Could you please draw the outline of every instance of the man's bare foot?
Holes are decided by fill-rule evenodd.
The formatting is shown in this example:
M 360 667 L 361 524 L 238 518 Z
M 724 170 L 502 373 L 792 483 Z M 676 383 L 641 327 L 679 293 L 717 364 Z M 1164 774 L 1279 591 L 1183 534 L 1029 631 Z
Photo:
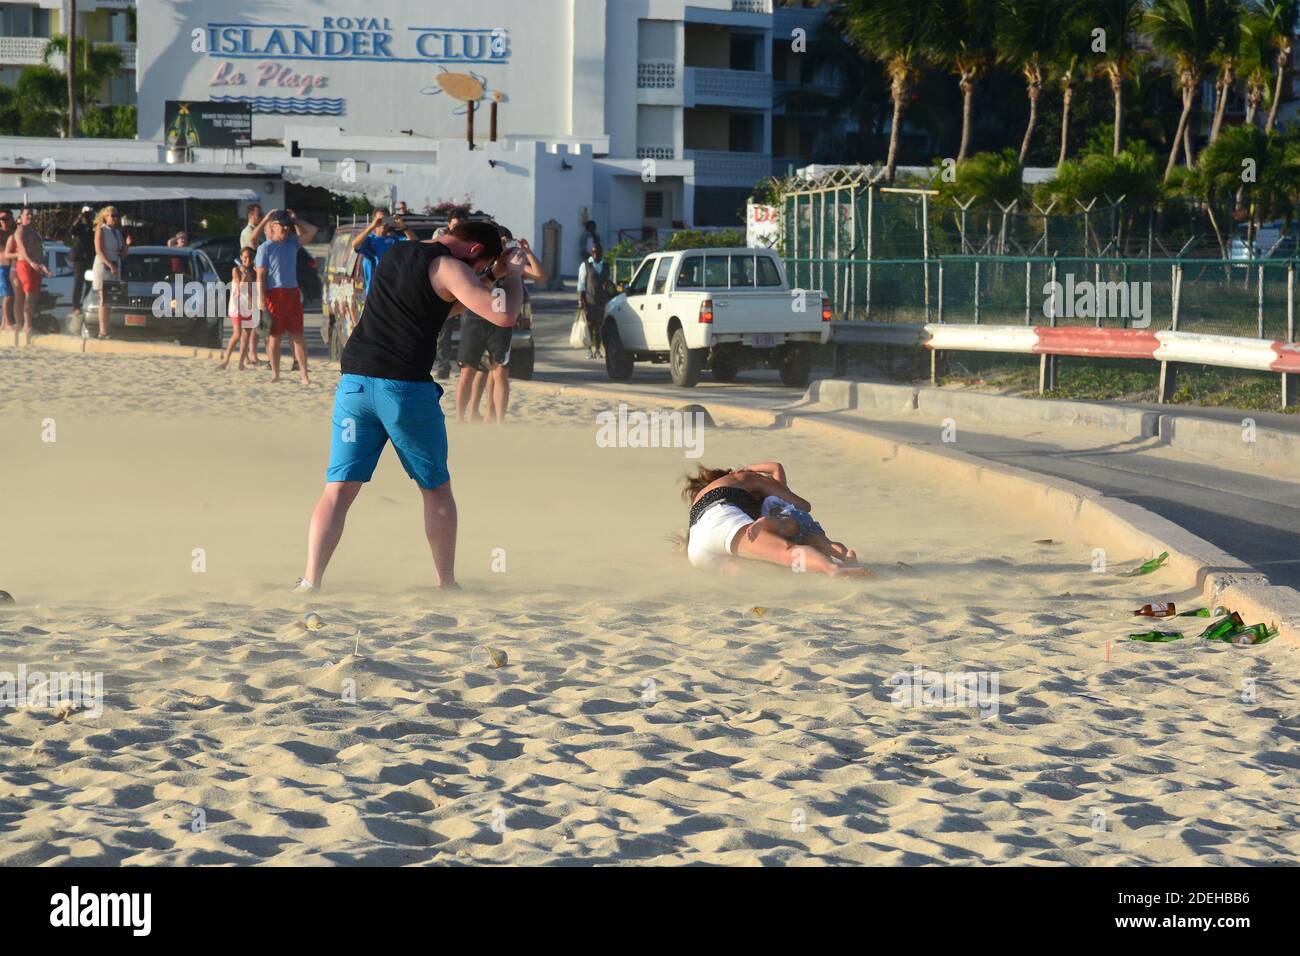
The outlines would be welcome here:
M 452 591 L 463 590 L 460 584 L 454 580 L 450 581 L 439 583 L 438 588 L 440 590 Z
M 280 375 L 271 375 L 271 383 L 274 384 L 280 380 Z
M 302 376 L 300 381 L 303 386 L 307 386 L 311 384 L 311 383 L 308 377 L 304 375 Z

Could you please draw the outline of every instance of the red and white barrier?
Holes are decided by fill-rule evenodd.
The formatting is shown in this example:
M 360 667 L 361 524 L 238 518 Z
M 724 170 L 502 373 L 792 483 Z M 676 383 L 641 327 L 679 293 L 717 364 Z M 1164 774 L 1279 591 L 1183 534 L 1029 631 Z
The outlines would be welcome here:
M 1300 344 L 1239 337 L 1180 332 L 1086 327 L 1048 327 L 927 324 L 925 346 L 931 350 L 979 351 L 1109 358 L 1144 359 L 1282 373 L 1300 374 Z

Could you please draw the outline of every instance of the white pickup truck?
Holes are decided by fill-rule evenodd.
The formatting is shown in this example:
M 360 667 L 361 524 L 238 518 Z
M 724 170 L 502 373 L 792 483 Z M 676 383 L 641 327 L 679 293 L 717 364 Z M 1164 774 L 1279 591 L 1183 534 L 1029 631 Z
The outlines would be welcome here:
M 823 291 L 790 290 L 781 260 L 771 250 L 736 248 L 682 250 L 648 255 L 622 292 L 608 303 L 601 331 L 609 379 L 624 382 L 632 376 L 635 362 L 669 363 L 674 384 L 693 388 L 707 366 L 717 381 L 730 382 L 742 368 L 777 367 L 784 385 L 803 388 L 809 380 L 813 347 L 829 340 L 832 313 Z

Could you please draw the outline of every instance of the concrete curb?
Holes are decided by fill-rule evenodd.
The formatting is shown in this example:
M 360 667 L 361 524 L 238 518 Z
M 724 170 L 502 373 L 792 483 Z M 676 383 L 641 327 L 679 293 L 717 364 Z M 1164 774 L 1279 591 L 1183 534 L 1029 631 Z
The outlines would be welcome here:
M 1113 431 L 1126 438 L 1155 438 L 1161 443 L 1195 454 L 1246 461 L 1295 461 L 1300 470 L 1300 434 L 1256 426 L 1249 413 L 1243 411 L 1241 423 L 1199 417 L 1188 412 L 1155 412 L 1130 406 L 1045 399 L 1029 399 L 931 387 L 870 383 L 839 379 L 823 379 L 810 384 L 809 400 L 831 402 L 843 410 L 869 409 L 893 413 L 912 411 L 940 419 L 950 417 L 999 425 L 1056 426 L 1084 426 Z
M 1107 550 L 1147 558 L 1168 550 L 1168 573 L 1200 592 L 1203 605 L 1225 604 L 1240 612 L 1251 623 L 1278 624 L 1281 639 L 1300 639 L 1300 591 L 1269 584 L 1266 577 L 1232 556 L 1172 522 L 1128 502 L 1109 497 L 1086 486 L 997 463 L 990 463 L 955 449 L 915 446 L 860 428 L 809 417 L 810 413 L 840 411 L 858 407 L 853 382 L 819 381 L 810 386 L 802 401 L 783 410 L 766 411 L 710 401 L 706 406 L 714 415 L 764 428 L 787 427 L 819 431 L 839 441 L 852 440 L 871 445 L 878 453 L 929 473 L 948 475 L 956 482 L 980 485 L 996 496 L 1012 498 L 1104 545 Z M 522 382 L 517 387 L 549 388 L 562 394 L 660 408 L 685 405 L 633 392 L 583 386 Z M 898 411 L 906 410 L 911 388 L 903 386 L 875 386 L 867 401 Z M 1166 583 L 1161 592 L 1178 590 Z

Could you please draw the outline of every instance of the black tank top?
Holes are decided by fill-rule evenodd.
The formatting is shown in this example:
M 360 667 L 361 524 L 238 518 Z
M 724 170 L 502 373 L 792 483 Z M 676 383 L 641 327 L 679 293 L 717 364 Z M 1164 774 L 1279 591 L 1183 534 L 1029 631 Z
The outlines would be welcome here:
M 735 486 L 722 486 L 706 493 L 691 507 L 688 526 L 692 527 L 712 505 L 724 503 L 735 505 L 756 521 L 761 515 L 761 505 L 752 494 L 743 488 Z
M 453 304 L 442 300 L 433 289 L 428 278 L 429 266 L 436 257 L 450 254 L 441 243 L 408 241 L 395 244 L 384 255 L 374 273 L 361 319 L 346 343 L 340 364 L 342 373 L 404 381 L 429 381 L 435 360 L 439 333 Z

